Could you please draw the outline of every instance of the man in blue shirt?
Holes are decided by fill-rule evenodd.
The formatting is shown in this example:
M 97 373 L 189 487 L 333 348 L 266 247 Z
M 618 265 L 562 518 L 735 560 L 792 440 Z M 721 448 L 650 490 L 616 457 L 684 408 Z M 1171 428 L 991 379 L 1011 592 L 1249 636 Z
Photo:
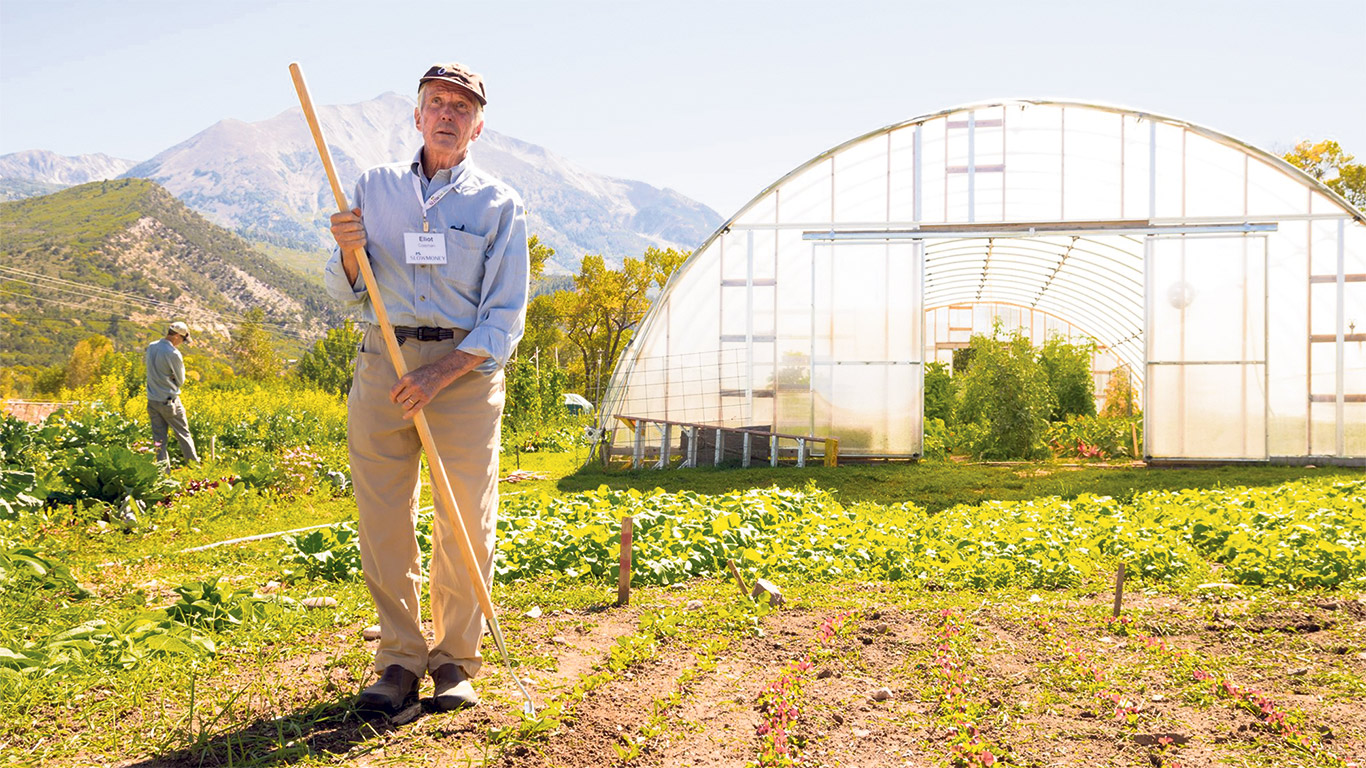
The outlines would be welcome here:
M 423 636 L 419 601 L 420 555 L 414 530 L 419 494 L 419 440 L 412 419 L 420 409 L 425 413 L 487 586 L 491 585 L 498 503 L 498 446 L 505 387 L 502 369 L 524 330 L 529 268 L 524 208 L 516 192 L 472 165 L 468 150 L 483 130 L 486 95 L 482 77 L 459 64 L 437 64 L 421 76 L 414 121 L 425 142 L 412 162 L 381 166 L 365 172 L 357 182 L 352 212 L 333 215 L 331 229 L 338 246 L 324 272 L 327 291 L 371 323 L 360 348 L 348 404 L 348 444 L 359 515 L 359 540 L 365 577 L 379 616 L 381 635 L 374 665 L 381 678 L 360 694 L 359 707 L 393 713 L 415 701 L 422 677 L 431 672 L 438 709 L 472 706 L 478 699 L 469 681 L 481 666 L 482 613 L 459 557 L 452 520 L 438 504 L 433 525 L 430 593 L 434 642 L 430 649 Z M 410 372 L 399 380 L 388 358 L 354 253 L 365 249 Z
M 189 329 L 184 322 L 177 321 L 170 324 L 165 337 L 149 345 L 145 353 L 146 383 L 149 419 L 158 462 L 170 463 L 167 445 L 168 427 L 179 443 L 183 458 L 188 462 L 198 463 L 194 441 L 188 429 L 186 413 L 179 397 L 185 378 L 183 359 L 177 347 L 190 339 Z

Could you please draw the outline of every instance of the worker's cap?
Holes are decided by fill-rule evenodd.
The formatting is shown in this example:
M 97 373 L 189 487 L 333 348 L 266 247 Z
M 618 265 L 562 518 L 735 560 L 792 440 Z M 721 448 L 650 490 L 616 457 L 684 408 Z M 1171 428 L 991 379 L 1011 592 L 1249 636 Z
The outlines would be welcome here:
M 482 106 L 487 106 L 487 101 L 483 77 L 459 63 L 449 63 L 445 64 L 433 64 L 419 80 L 419 89 L 423 83 L 436 80 L 447 82 L 463 88 L 476 98 Z
M 170 324 L 168 328 L 168 333 L 175 333 L 183 337 L 186 341 L 190 341 L 190 332 L 186 323 L 179 321 L 177 321 Z

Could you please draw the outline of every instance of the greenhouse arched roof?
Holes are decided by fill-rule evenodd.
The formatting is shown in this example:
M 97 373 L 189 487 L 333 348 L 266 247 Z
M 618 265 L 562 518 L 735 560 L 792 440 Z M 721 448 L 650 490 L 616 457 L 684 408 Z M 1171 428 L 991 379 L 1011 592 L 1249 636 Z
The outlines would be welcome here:
M 1267 287 L 1283 264 L 1304 260 L 1308 285 L 1324 282 L 1316 257 L 1341 245 L 1347 261 L 1355 261 L 1366 217 L 1331 190 L 1274 155 L 1221 133 L 1178 119 L 1119 107 L 1063 101 L 1007 100 L 949 109 L 881 128 L 824 151 L 768 186 L 714 233 L 672 277 L 615 370 L 603 413 L 606 420 L 624 410 L 692 417 L 703 423 L 738 421 L 816 432 L 867 419 L 849 414 L 846 398 L 887 398 L 913 388 L 917 393 L 856 430 L 869 455 L 912 455 L 918 448 L 920 426 L 900 424 L 901 414 L 919 410 L 920 312 L 938 306 L 991 302 L 1047 312 L 1085 330 L 1141 375 L 1166 360 L 1154 360 L 1154 323 L 1189 322 L 1197 296 L 1202 306 L 1223 289 L 1188 284 L 1187 275 L 1217 281 L 1242 275 L 1244 296 L 1223 299 L 1242 306 L 1241 350 L 1222 356 L 1265 367 L 1271 339 L 1248 325 L 1271 311 L 1276 299 L 1263 302 L 1246 292 Z M 1230 259 L 1220 275 L 1201 275 L 1184 261 L 1213 247 L 1221 256 L 1200 257 L 1199 265 Z M 1183 264 L 1173 278 L 1152 265 L 1170 253 Z M 1355 406 L 1355 384 L 1342 382 L 1334 401 Z M 1264 386 L 1262 427 L 1267 425 L 1275 394 Z M 1356 288 L 1333 300 L 1355 308 Z M 1300 345 L 1324 335 L 1306 326 Z M 1317 366 L 1312 349 L 1304 354 L 1309 369 Z M 1180 310 L 1174 321 L 1163 315 L 1167 306 Z M 1346 354 L 1337 368 L 1356 370 Z M 1323 395 L 1299 392 L 1310 405 Z M 1152 284 L 1170 278 L 1165 295 Z

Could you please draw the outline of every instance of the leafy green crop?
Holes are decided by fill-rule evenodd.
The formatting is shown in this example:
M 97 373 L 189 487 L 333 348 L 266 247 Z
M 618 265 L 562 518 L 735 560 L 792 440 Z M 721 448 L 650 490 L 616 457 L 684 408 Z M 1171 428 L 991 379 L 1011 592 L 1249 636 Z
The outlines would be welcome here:
M 155 503 L 168 498 L 178 486 L 176 482 L 164 476 L 151 456 L 134 452 L 120 445 L 93 445 L 80 448 L 75 452 L 69 465 L 61 471 L 60 475 L 70 488 L 75 499 L 89 499 L 118 504 L 129 498 L 145 503 Z
M 286 536 L 283 540 L 286 551 L 282 561 L 288 568 L 285 578 L 333 581 L 345 581 L 358 577 L 361 572 L 360 552 L 357 543 L 356 523 L 347 522 L 297 535 Z

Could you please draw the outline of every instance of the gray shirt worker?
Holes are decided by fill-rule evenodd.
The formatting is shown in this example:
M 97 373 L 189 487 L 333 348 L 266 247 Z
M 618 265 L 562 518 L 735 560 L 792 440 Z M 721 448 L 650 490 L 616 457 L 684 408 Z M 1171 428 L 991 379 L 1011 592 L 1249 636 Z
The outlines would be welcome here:
M 149 400 L 165 403 L 178 397 L 185 379 L 185 375 L 182 355 L 168 339 L 162 338 L 148 346 L 145 355 L 146 379 L 147 395 Z
M 487 374 L 503 367 L 523 334 L 529 275 L 526 226 L 521 200 L 511 188 L 474 167 L 469 157 L 452 168 L 438 170 L 430 180 L 423 175 L 420 149 L 413 162 L 384 165 L 365 172 L 357 182 L 352 205 L 363 210 L 369 260 L 378 282 L 385 287 L 384 303 L 392 325 L 400 327 L 430 327 L 463 329 L 469 332 L 456 348 L 488 359 L 476 369 Z M 362 319 L 373 325 L 377 321 L 362 279 L 353 286 L 342 269 L 340 249 L 335 249 L 325 269 L 325 286 L 329 294 L 350 308 L 360 307 Z M 405 233 L 437 232 L 445 234 L 446 258 L 444 264 L 406 263 Z

